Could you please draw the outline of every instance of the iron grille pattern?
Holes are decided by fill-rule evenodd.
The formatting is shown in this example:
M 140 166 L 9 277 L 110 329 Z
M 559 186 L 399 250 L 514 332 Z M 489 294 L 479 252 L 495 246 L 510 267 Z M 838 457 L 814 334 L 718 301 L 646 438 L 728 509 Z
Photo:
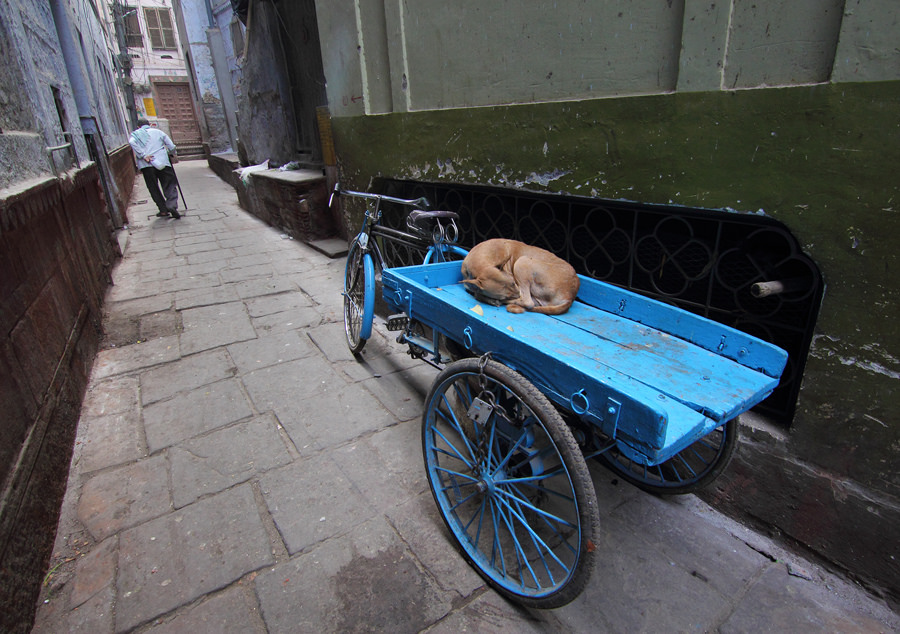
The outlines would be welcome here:
M 811 341 L 824 287 L 819 268 L 801 249 L 796 239 L 782 223 L 763 215 L 665 205 L 654 205 L 466 185 L 387 180 L 376 183 L 376 192 L 407 199 L 425 196 L 436 208 L 459 212 L 460 244 L 466 248 L 493 237 L 510 238 L 547 249 L 570 262 L 579 273 L 626 288 L 736 328 L 782 347 L 790 356 L 779 387 L 755 409 L 787 427 L 794 414 L 805 362 Z M 422 254 L 405 248 L 386 248 L 383 254 L 389 267 L 421 263 Z M 402 230 L 407 210 L 385 204 L 382 223 Z M 780 293 L 765 295 L 754 293 L 754 284 L 779 281 L 785 286 Z

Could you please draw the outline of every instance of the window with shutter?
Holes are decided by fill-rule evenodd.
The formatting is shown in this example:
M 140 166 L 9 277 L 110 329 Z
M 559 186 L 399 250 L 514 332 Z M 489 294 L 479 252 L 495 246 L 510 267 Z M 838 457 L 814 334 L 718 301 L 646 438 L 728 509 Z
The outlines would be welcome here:
M 139 48 L 143 46 L 143 39 L 138 18 L 137 11 L 134 7 L 126 5 L 120 8 L 123 16 L 126 44 L 127 47 L 137 47 Z
M 173 24 L 169 9 L 165 8 L 145 8 L 144 10 L 148 33 L 151 41 L 151 47 L 155 50 L 176 50 L 177 48 Z

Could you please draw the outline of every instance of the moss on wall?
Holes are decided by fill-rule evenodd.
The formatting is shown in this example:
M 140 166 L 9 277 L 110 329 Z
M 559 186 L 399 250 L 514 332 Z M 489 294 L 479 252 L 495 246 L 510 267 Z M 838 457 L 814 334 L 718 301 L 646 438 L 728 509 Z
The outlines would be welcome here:
M 345 185 L 364 189 L 377 177 L 488 184 L 596 197 L 766 213 L 786 224 L 823 271 L 827 287 L 796 415 L 788 440 L 790 454 L 877 491 L 900 497 L 900 429 L 894 408 L 900 371 L 900 330 L 894 326 L 900 292 L 894 276 L 897 269 L 896 238 L 900 233 L 900 81 L 709 93 L 683 93 L 625 98 L 336 118 L 333 127 Z

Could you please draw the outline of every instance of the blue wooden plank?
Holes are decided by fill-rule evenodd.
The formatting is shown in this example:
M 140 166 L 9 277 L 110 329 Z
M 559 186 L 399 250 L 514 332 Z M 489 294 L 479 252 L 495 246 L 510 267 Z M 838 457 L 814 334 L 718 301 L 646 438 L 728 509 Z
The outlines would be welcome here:
M 496 359 L 521 372 L 558 403 L 568 407 L 571 393 L 583 389 L 592 405 L 593 422 L 610 435 L 623 435 L 651 453 L 664 445 L 667 416 L 665 411 L 652 407 L 656 393 L 651 394 L 647 387 L 609 368 L 602 373 L 597 362 L 586 368 L 582 355 L 575 355 L 575 360 L 567 358 L 571 355 L 541 341 L 539 334 L 525 329 L 506 330 L 496 325 L 497 318 L 508 319 L 505 309 L 482 305 L 479 315 L 469 309 L 476 304 L 470 296 L 463 302 L 453 295 L 460 290 L 458 285 L 447 285 L 430 289 L 403 277 L 395 287 L 395 268 L 384 273 L 385 299 L 400 309 L 457 341 L 463 341 L 468 336 L 474 352 L 491 351 Z M 603 408 L 610 396 L 622 403 L 618 418 L 608 417 Z
M 582 277 L 578 299 L 607 313 L 614 314 L 685 340 L 772 377 L 780 377 L 787 360 L 787 353 L 778 347 L 735 329 L 681 309 L 599 281 Z
M 529 313 L 514 315 L 502 308 L 480 304 L 462 288 L 458 262 L 388 270 L 384 272 L 384 298 L 391 304 L 458 341 L 471 340 L 473 351 L 493 351 L 495 357 L 523 373 L 557 403 L 568 407 L 573 394 L 580 390 L 591 406 L 584 417 L 643 454 L 651 465 L 664 461 L 717 426 L 760 401 L 777 385 L 777 379 L 747 368 L 722 355 L 624 317 L 584 304 L 576 304 L 565 315 L 554 317 Z M 746 346 L 759 341 L 742 333 Z M 682 320 L 696 329 L 705 324 Z M 683 312 L 661 304 L 666 309 Z
M 760 392 L 769 393 L 777 384 L 777 380 L 675 337 L 577 303 L 565 315 L 553 317 L 533 313 L 515 314 L 507 312 L 504 307 L 493 307 L 480 304 L 459 284 L 442 286 L 444 301 L 470 309 L 477 305 L 485 312 L 483 320 L 493 328 L 515 333 L 517 338 L 536 348 L 552 352 L 555 357 L 593 373 L 615 372 L 683 404 L 715 420 L 724 422 L 734 416 L 735 411 L 754 401 Z
M 575 329 L 574 333 L 562 326 L 555 327 L 561 338 L 561 345 L 577 345 L 581 338 L 577 333 L 582 332 L 588 335 L 586 342 L 593 342 L 592 354 L 600 355 L 605 362 L 620 369 L 631 368 L 635 378 L 696 410 L 704 413 L 716 420 L 724 421 L 734 417 L 733 404 L 750 402 L 759 391 L 770 392 L 778 384 L 778 380 L 679 338 L 614 314 L 593 310 L 585 304 L 576 303 L 566 314 L 554 317 L 557 322 Z
M 564 407 L 569 407 L 572 393 L 582 391 L 590 404 L 590 417 L 583 417 L 632 450 L 629 455 L 650 464 L 658 464 L 715 427 L 713 421 L 619 372 L 585 356 L 556 349 L 539 341 L 540 337 L 520 327 L 514 331 L 499 329 L 493 321 L 509 319 L 506 309 L 482 306 L 482 316 L 456 305 L 462 303 L 451 295 L 457 288 L 451 285 L 429 289 L 405 279 L 400 285 L 407 297 L 402 307 L 415 318 L 435 327 L 455 340 L 466 327 L 471 331 L 472 348 L 477 352 L 492 351 L 494 358 L 521 372 L 549 397 Z M 616 416 L 608 417 L 606 409 L 612 403 L 616 403 Z M 392 285 L 390 275 L 385 275 L 386 288 Z

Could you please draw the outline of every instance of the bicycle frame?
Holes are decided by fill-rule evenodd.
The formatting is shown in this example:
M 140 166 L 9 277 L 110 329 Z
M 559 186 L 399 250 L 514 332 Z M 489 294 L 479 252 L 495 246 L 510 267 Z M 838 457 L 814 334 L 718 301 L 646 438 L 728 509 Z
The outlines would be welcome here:
M 400 231 L 380 224 L 382 217 L 381 202 L 388 202 L 428 211 L 431 205 L 425 197 L 414 199 L 402 199 L 384 195 L 348 190 L 339 190 L 336 186 L 329 200 L 329 207 L 335 194 L 346 195 L 365 199 L 374 205 L 368 204 L 361 229 L 356 238 L 364 251 L 370 249 L 374 243 L 379 257 L 378 265 L 385 269 L 384 259 L 377 244 L 370 241 L 371 236 L 381 237 L 389 241 L 427 252 L 423 263 L 443 261 L 441 256 L 448 251 L 460 250 L 454 244 L 459 235 L 454 221 L 450 221 L 453 231 L 449 234 L 445 233 L 443 226 L 439 224 L 440 233 L 432 235 L 430 240 L 421 234 Z
M 410 233 L 381 225 L 382 214 L 381 203 L 387 202 L 426 211 L 431 207 L 426 198 L 402 199 L 384 195 L 341 189 L 336 185 L 329 199 L 329 207 L 336 194 L 362 198 L 367 201 L 366 210 L 361 229 L 351 243 L 345 275 L 345 329 L 350 328 L 346 320 L 358 318 L 359 332 L 352 337 L 348 329 L 348 341 L 354 354 L 358 353 L 370 335 L 374 317 L 374 303 L 376 270 L 383 271 L 388 268 L 382 250 L 386 242 L 425 252 L 422 264 L 447 261 L 453 255 L 465 257 L 467 251 L 455 245 L 459 232 L 453 216 L 436 218 L 429 237 L 422 227 L 410 221 L 415 210 L 406 218 Z M 402 315 L 393 315 L 388 320 L 388 330 L 405 329 L 398 338 L 398 343 L 407 343 L 410 347 L 410 354 L 433 364 L 444 362 L 439 352 L 440 334 L 434 333 L 431 342 L 416 332 L 416 324 Z M 363 289 L 359 289 L 361 273 Z M 362 306 L 358 305 L 359 295 L 362 299 Z M 431 360 L 426 358 L 427 353 L 431 355 Z

